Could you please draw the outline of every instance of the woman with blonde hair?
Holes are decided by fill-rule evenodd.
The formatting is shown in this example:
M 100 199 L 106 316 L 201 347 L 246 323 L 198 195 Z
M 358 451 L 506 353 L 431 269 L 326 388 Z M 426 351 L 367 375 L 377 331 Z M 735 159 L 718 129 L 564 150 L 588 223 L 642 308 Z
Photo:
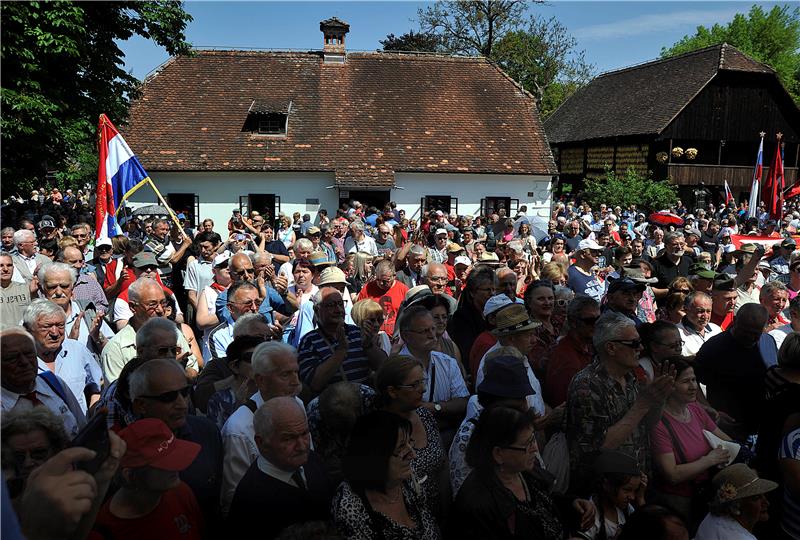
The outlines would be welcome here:
M 358 295 L 362 288 L 372 277 L 374 258 L 371 254 L 364 252 L 357 252 L 354 261 L 354 270 L 352 276 L 347 280 L 354 295 Z
M 545 264 L 542 269 L 540 275 L 540 280 L 545 280 L 549 281 L 555 285 L 566 286 L 568 278 L 567 273 L 564 266 L 558 262 L 552 261 Z
M 290 249 L 294 244 L 296 240 L 296 236 L 293 230 L 291 220 L 286 216 L 280 216 L 280 226 L 276 233 L 276 237 L 284 244 L 287 249 Z
M 374 299 L 364 299 L 354 303 L 351 312 L 351 316 L 355 324 L 362 329 L 362 336 L 365 335 L 364 326 L 367 321 L 371 321 L 374 326 L 380 328 L 383 324 L 385 319 L 385 315 L 382 307 Z M 375 342 L 373 345 L 380 347 L 388 356 L 391 352 L 391 342 L 390 337 L 382 330 L 375 334 Z

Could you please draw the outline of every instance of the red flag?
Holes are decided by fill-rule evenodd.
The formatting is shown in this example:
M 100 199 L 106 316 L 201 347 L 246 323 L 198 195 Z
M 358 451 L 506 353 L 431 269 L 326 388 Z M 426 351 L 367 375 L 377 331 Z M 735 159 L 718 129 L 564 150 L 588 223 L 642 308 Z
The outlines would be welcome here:
M 784 197 L 787 199 L 800 195 L 800 180 L 799 180 L 785 193 Z
M 768 175 L 763 187 L 764 199 L 766 205 L 766 209 L 771 219 L 781 219 L 782 206 L 783 200 L 783 177 L 784 173 L 780 147 L 781 135 L 778 134 L 774 158 L 770 166 Z

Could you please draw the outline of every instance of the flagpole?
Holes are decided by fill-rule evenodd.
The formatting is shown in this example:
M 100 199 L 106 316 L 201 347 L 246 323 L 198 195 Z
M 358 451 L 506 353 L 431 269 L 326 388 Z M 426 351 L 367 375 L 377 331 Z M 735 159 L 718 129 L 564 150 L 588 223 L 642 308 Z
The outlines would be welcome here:
M 191 240 L 185 232 L 184 232 L 179 220 L 171 208 L 163 197 L 158 189 L 150 177 L 147 177 L 145 181 L 150 185 L 156 194 L 161 203 L 165 207 L 169 214 L 171 218 L 181 232 L 182 235 L 187 239 Z
M 760 142 L 756 165 L 754 171 L 751 187 L 751 192 L 749 200 L 748 218 L 754 217 L 758 218 L 758 205 L 761 186 L 761 182 L 763 174 L 763 142 L 766 134 L 763 130 L 760 134 L 761 139 Z

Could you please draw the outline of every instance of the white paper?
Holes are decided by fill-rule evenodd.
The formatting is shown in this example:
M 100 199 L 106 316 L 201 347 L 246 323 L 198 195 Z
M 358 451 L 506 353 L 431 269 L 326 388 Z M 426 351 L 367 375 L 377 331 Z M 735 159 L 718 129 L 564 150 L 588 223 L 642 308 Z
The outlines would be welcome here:
M 713 448 L 721 447 L 728 450 L 730 456 L 725 466 L 730 465 L 737 456 L 741 446 L 737 443 L 721 439 L 707 430 L 703 430 L 703 433 L 706 439 Z

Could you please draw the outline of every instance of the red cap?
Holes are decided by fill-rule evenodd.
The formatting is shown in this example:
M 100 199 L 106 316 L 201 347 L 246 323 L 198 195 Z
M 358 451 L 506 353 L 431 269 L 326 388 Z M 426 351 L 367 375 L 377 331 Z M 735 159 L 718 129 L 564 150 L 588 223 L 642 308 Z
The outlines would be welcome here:
M 177 438 L 165 423 L 161 420 L 153 418 L 146 418 L 135 422 L 119 432 L 119 436 L 124 440 L 127 446 L 126 452 L 121 461 L 121 467 L 130 468 L 135 468 L 147 466 L 168 471 L 181 471 L 189 467 L 198 454 L 201 448 L 199 444 Z

